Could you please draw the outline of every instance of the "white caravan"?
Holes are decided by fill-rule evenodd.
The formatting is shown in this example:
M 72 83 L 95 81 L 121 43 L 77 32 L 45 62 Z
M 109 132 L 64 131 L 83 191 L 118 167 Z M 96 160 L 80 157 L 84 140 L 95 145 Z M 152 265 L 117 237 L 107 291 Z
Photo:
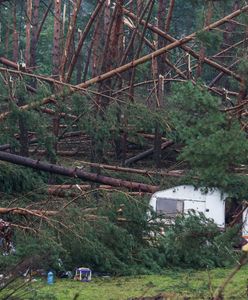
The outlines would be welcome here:
M 225 201 L 228 196 L 227 194 L 223 193 L 218 189 L 209 189 L 206 193 L 203 188 L 197 190 L 194 186 L 188 185 L 182 185 L 165 190 L 156 192 L 152 196 L 150 200 L 150 205 L 154 211 L 161 215 L 165 215 L 165 222 L 169 222 L 169 220 L 174 219 L 176 215 L 181 214 L 187 214 L 187 212 L 194 210 L 195 212 L 199 212 L 203 213 L 206 217 L 213 220 L 217 224 L 219 228 L 224 229 L 226 224 L 226 208 Z M 241 221 L 243 225 L 242 230 L 242 236 L 248 240 L 248 207 L 243 211 Z

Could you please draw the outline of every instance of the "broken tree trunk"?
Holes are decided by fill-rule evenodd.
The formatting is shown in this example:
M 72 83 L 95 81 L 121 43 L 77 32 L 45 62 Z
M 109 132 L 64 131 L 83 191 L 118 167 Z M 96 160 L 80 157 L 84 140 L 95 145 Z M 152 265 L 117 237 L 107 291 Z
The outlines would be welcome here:
M 61 166 L 44 162 L 40 162 L 39 160 L 35 160 L 28 158 L 0 151 L 0 160 L 10 162 L 15 164 L 24 166 L 43 171 L 55 174 L 77 178 L 94 182 L 96 182 L 117 187 L 123 187 L 131 190 L 135 190 L 145 192 L 149 192 L 154 193 L 160 188 L 157 186 L 135 182 L 125 180 L 117 179 L 93 173 L 87 172 L 77 168 L 68 168 Z
M 116 75 L 124 72 L 130 69 L 146 62 L 175 48 L 183 46 L 185 43 L 189 42 L 195 38 L 198 32 L 195 32 L 179 40 L 175 40 L 170 44 L 153 52 L 119 67 L 103 74 L 93 78 L 74 87 L 77 88 L 86 88 L 93 84 L 100 82 Z M 203 28 L 202 31 L 209 31 L 217 27 L 218 27 L 248 10 L 248 5 L 245 6 L 217 21 Z M 229 70 L 225 70 L 227 74 L 231 75 L 238 80 L 241 81 L 241 77 Z M 215 65 L 216 69 L 217 67 L 223 72 L 225 68 L 221 66 L 216 63 L 212 62 L 211 65 Z M 127 11 L 123 8 L 124 13 Z M 207 60 L 205 57 L 204 61 L 207 62 Z
M 241 80 L 240 76 L 222 65 L 221 65 L 214 61 L 206 57 L 204 57 L 203 62 L 208 64 L 213 67 L 219 70 L 224 72 L 224 73 L 233 77 L 239 81 Z M 159 35 L 163 37 L 167 40 L 171 42 L 173 44 L 168 45 L 171 50 L 170 46 L 171 47 L 176 41 L 179 41 L 157 27 L 149 23 L 148 22 L 147 26 L 150 30 Z M 227 21 L 233 19 L 233 14 L 238 11 L 235 12 L 218 21 L 213 23 L 210 25 L 203 28 L 203 31 L 208 31 L 221 25 Z M 186 46 L 184 42 L 177 45 L 179 47 L 197 59 L 199 59 L 201 55 L 197 53 L 188 46 Z M 124 14 L 131 18 L 133 20 L 137 20 L 138 18 L 136 15 L 126 9 L 123 9 Z M 146 20 L 140 20 L 141 24 L 145 25 Z M 194 33 L 190 35 L 184 38 L 188 38 L 192 35 L 197 33 Z M 220 21 L 224 21 L 225 22 L 219 24 Z M 248 8 L 244 7 L 246 11 Z M 235 17 L 236 17 L 236 13 L 234 16 Z M 189 40 L 185 41 L 188 42 Z M 217 26 L 216 25 L 217 22 Z
M 98 76 L 92 78 L 82 83 L 75 86 L 71 86 L 68 94 L 72 93 L 80 89 L 85 89 L 94 84 L 100 82 L 124 72 L 130 69 L 146 62 L 153 59 L 158 56 L 163 54 L 167 51 L 169 51 L 177 47 L 182 47 L 185 51 L 186 47 L 184 44 L 192 40 L 197 36 L 197 31 L 179 40 L 175 40 L 170 44 L 138 59 L 130 62 L 126 64 L 107 72 Z M 208 31 L 220 26 L 225 23 L 236 17 L 242 13 L 248 11 L 248 5 L 246 5 L 238 10 L 232 13 L 202 29 L 202 31 Z M 43 104 L 48 102 L 47 99 L 56 99 L 54 94 L 49 97 L 41 100 L 31 104 L 23 106 L 18 109 L 22 110 L 28 110 L 42 105 Z M 220 65 L 212 61 L 211 64 L 214 67 L 232 76 L 239 81 L 241 81 L 240 76 Z M 4 113 L 0 114 L 0 121 L 6 117 L 11 113 L 9 111 Z M 189 46 L 187 51 L 193 56 L 198 57 L 200 55 L 195 56 L 196 54 Z M 204 62 L 208 62 L 210 65 L 209 59 L 204 58 Z M 193 52 L 189 52 L 189 48 Z M 125 8 L 123 11 L 126 12 Z
M 124 165 L 127 166 L 144 158 L 150 155 L 154 152 L 154 147 L 151 148 L 135 156 L 130 158 L 125 161 Z M 173 141 L 168 141 L 166 142 L 161 145 L 161 150 L 162 150 L 168 147 L 174 143 Z

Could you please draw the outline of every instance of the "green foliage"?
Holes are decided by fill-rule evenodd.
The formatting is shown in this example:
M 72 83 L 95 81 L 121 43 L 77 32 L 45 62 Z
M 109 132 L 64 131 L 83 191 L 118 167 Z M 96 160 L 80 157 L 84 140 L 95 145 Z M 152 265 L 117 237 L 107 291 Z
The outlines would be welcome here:
M 34 189 L 42 184 L 43 182 L 42 176 L 37 172 L 27 168 L 13 165 L 6 163 L 1 162 L 0 165 L 0 191 L 6 193 L 11 194 L 9 193 L 23 192 L 28 191 Z
M 214 223 L 203 216 L 198 216 L 192 213 L 187 217 L 178 217 L 173 225 L 165 227 L 165 235 L 157 238 L 155 242 L 150 238 L 151 234 L 156 236 L 164 223 L 149 223 L 148 206 L 144 201 L 118 194 L 114 194 L 110 197 L 99 195 L 95 200 L 92 196 L 85 204 L 86 210 L 74 207 L 65 216 L 61 216 L 61 220 L 69 230 L 59 231 L 58 236 L 59 243 L 52 243 L 47 239 L 47 247 L 43 240 L 39 247 L 39 239 L 30 240 L 20 246 L 17 242 L 17 253 L 37 253 L 41 256 L 40 252 L 49 254 L 49 264 L 54 266 L 59 256 L 63 261 L 66 268 L 72 270 L 77 266 L 84 266 L 89 267 L 96 272 L 108 273 L 120 275 L 159 273 L 166 267 L 190 267 L 197 268 L 221 266 L 232 262 L 235 257 L 232 247 L 234 237 L 238 236 L 236 230 L 222 234 Z M 94 212 L 93 218 L 90 211 Z M 118 213 L 121 207 L 122 213 Z M 91 209 L 88 208 L 91 202 Z
M 180 140 L 186 144 L 179 158 L 189 163 L 192 171 L 190 175 L 199 177 L 198 185 L 213 187 L 219 187 L 231 192 L 235 184 L 243 182 L 244 186 L 240 190 L 234 189 L 239 196 L 243 196 L 247 194 L 247 180 L 233 173 L 232 170 L 235 165 L 246 163 L 248 156 L 248 144 L 245 133 L 241 130 L 237 121 L 228 118 L 228 116 L 219 110 L 220 99 L 214 97 L 205 90 L 197 86 L 190 84 L 184 84 L 186 85 L 176 86 L 173 96 L 171 99 L 172 117 L 176 131 Z
M 203 216 L 193 214 L 176 218 L 175 223 L 169 226 L 165 226 L 165 235 L 154 240 L 148 237 L 158 234 L 164 225 L 160 222 L 152 223 L 147 221 L 152 216 L 148 214 L 148 206 L 143 199 L 137 199 L 118 194 L 114 194 L 109 197 L 101 195 L 96 198 L 87 199 L 81 209 L 75 205 L 66 214 L 59 216 L 53 224 L 57 224 L 54 229 L 39 225 L 39 234 L 24 235 L 21 231 L 16 231 L 14 244 L 16 248 L 16 255 L 0 258 L 0 271 L 28 257 L 34 258 L 34 268 L 61 270 L 57 260 L 61 258 L 66 269 L 72 270 L 76 267 L 83 266 L 89 267 L 95 272 L 109 273 L 117 275 L 160 273 L 165 267 L 196 268 L 213 267 L 227 265 L 235 259 L 232 248 L 234 237 L 238 236 L 237 230 L 228 231 L 222 234 L 215 224 Z M 156 215 L 153 220 L 158 220 Z M 121 207 L 122 213 L 118 212 Z M 12 222 L 17 221 L 13 218 Z
M 248 79 L 247 81 L 248 75 L 248 64 L 247 59 L 246 57 L 242 59 L 240 64 L 239 66 L 239 70 L 238 70 L 240 74 L 246 85 L 247 88 L 248 84 Z
M 58 259 L 62 256 L 66 257 L 66 253 L 60 244 L 55 241 L 54 237 L 54 233 L 49 228 L 45 228 L 34 234 L 23 234 L 23 231 L 16 230 L 14 240 L 14 244 L 16 251 L 15 255 L 4 256 L 0 255 L 0 268 L 1 272 L 21 262 L 26 262 L 27 267 L 32 266 L 34 270 L 37 269 L 43 269 L 47 270 L 52 269 L 58 270 Z
M 137 102 L 133 103 L 128 103 L 127 105 L 123 105 L 112 103 L 104 111 L 97 112 L 90 106 L 88 101 L 86 98 L 79 95 L 73 95 L 72 99 L 73 103 L 73 111 L 78 114 L 85 116 L 80 119 L 79 124 L 80 128 L 90 136 L 94 142 L 92 146 L 96 150 L 106 151 L 113 147 L 115 140 L 120 138 L 123 130 L 127 130 L 126 126 L 128 125 L 128 134 L 129 138 L 135 139 L 136 142 L 142 144 L 143 140 L 138 133 L 145 130 L 147 132 L 153 133 L 157 124 L 159 124 L 162 134 L 170 129 L 166 111 L 162 109 L 156 110 L 149 109 L 146 105 Z
M 86 219 L 82 222 L 83 215 L 81 214 L 75 217 L 75 211 L 73 211 L 73 220 L 70 221 L 74 223 L 73 229 L 78 238 L 72 239 L 70 234 L 66 234 L 62 239 L 63 246 L 70 255 L 71 260 L 67 264 L 74 267 L 82 265 L 91 267 L 94 271 L 111 273 L 120 275 L 145 273 L 159 271 L 160 268 L 156 261 L 154 256 L 155 252 L 143 238 L 148 235 L 149 225 L 147 222 L 147 205 L 133 198 L 127 198 L 126 196 L 115 194 L 109 199 L 100 198 L 97 205 L 98 211 L 95 220 L 87 221 L 87 214 L 85 217 Z M 121 206 L 124 210 L 120 220 L 117 211 Z
M 199 41 L 201 41 L 204 46 L 209 50 L 211 50 L 212 53 L 218 50 L 223 40 L 222 35 L 221 33 L 213 31 L 199 31 L 196 36 Z
M 206 218 L 203 214 L 198 215 L 192 212 L 187 216 L 180 216 L 175 219 L 175 223 L 167 228 L 165 228 L 165 235 L 160 240 L 160 252 L 164 252 L 165 264 L 172 266 L 184 267 L 201 268 L 221 266 L 235 261 L 236 257 L 232 249 L 233 245 L 232 241 L 238 234 L 238 230 L 227 231 L 226 233 L 221 233 L 214 222 Z

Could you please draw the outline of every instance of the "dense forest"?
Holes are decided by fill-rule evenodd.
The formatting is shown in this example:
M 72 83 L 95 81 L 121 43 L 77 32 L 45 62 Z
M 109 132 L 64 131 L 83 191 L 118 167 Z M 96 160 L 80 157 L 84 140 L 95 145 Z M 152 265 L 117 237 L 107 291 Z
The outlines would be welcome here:
M 165 267 L 185 267 L 202 268 L 228 265 L 238 257 L 233 247 L 239 228 L 234 217 L 225 233 L 221 233 L 211 219 L 193 214 L 186 218 L 182 215 L 160 235 L 161 229 L 165 225 L 149 207 L 149 199 L 154 192 L 183 184 L 190 184 L 196 187 L 217 188 L 229 195 L 229 205 L 247 205 L 248 187 L 247 167 L 248 159 L 248 105 L 248 57 L 248 3 L 243 0 L 146 0 L 95 0 L 0 0 L 0 160 L 1 226 L 10 228 L 7 233 L 1 233 L 2 254 L 0 260 L 1 271 L 22 261 L 36 268 L 52 269 L 58 271 L 83 265 L 101 273 L 123 275 L 159 272 Z

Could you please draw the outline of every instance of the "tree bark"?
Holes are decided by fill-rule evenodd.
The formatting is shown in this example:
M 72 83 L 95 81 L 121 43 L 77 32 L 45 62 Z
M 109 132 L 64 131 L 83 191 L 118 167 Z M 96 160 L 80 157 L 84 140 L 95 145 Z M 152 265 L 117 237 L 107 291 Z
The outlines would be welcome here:
M 30 65 L 31 67 L 35 67 L 36 63 L 36 56 L 37 42 L 38 42 L 37 37 L 39 18 L 39 10 L 40 0 L 34 0 L 33 10 L 32 21 L 33 26 L 32 27 L 31 36 L 31 40 L 30 59 Z
M 153 28 L 153 30 L 164 36 L 174 42 L 166 46 L 140 58 L 103 74 L 99 75 L 73 87 L 71 86 L 70 92 L 68 94 L 72 93 L 79 88 L 87 88 L 92 85 L 99 82 L 112 77 L 119 73 L 122 73 L 136 66 L 144 63 L 164 53 L 177 47 L 182 47 L 186 51 L 191 53 L 194 57 L 199 58 L 199 55 L 195 53 L 192 49 L 184 45 L 186 43 L 190 41 L 195 38 L 197 33 L 195 32 L 187 36 L 180 40 L 176 40 L 165 33 L 160 31 L 150 24 L 148 28 Z M 203 31 L 211 30 L 215 28 L 236 17 L 242 13 L 248 11 L 248 4 L 240 9 L 211 24 L 203 29 Z M 236 80 L 241 81 L 241 77 L 235 73 L 224 67 L 210 60 L 205 57 L 203 61 L 223 72 L 235 78 Z M 55 99 L 55 95 L 51 95 L 49 98 L 45 98 L 29 105 L 23 106 L 19 109 L 24 110 L 32 109 L 50 101 Z M 0 115 L 0 120 L 4 119 L 4 118 L 10 114 L 10 112 L 6 112 L 1 114 Z M 136 18 L 136 16 L 124 9 L 122 10 L 130 16 Z
M 101 0 L 103 1 L 98 1 L 98 3 L 87 24 L 86 25 L 84 30 L 81 36 L 76 50 L 73 56 L 70 64 L 68 68 L 68 73 L 66 79 L 67 82 L 69 82 L 71 78 L 72 74 L 79 56 L 85 40 L 91 28 L 93 23 L 98 15 L 103 5 L 106 0 Z
M 54 0 L 54 31 L 53 44 L 52 57 L 53 65 L 53 69 L 52 71 L 53 75 L 58 76 L 59 72 L 60 64 L 60 57 L 61 53 L 60 48 L 61 26 L 60 21 L 61 23 L 61 0 Z
M 194 57 L 198 59 L 200 58 L 200 55 L 194 51 L 188 46 L 184 45 L 186 43 L 195 38 L 196 34 L 197 33 L 192 33 L 192 34 L 180 40 L 177 40 L 168 34 L 156 27 L 149 23 L 148 22 L 147 26 L 150 30 L 165 38 L 166 39 L 171 42 L 171 44 L 167 46 L 165 46 L 169 48 L 166 50 L 170 50 L 174 48 L 174 43 L 181 41 L 180 43 L 176 45 L 176 47 L 180 47 Z M 248 10 L 247 6 L 244 7 L 223 18 L 209 25 L 202 29 L 203 31 L 207 31 L 217 27 L 221 25 L 242 13 Z M 210 59 L 206 57 L 204 57 L 203 62 L 208 64 L 213 67 L 219 70 L 224 72 L 224 73 L 233 77 L 239 81 L 241 80 L 240 76 L 221 65 Z M 133 20 L 137 20 L 137 16 L 126 9 L 124 7 L 123 12 Z M 143 25 L 145 24 L 145 20 L 140 20 Z M 193 37 L 191 36 L 194 35 Z
M 32 0 L 27 0 L 26 3 L 27 3 L 26 12 L 26 19 L 27 17 L 26 24 L 26 40 L 25 57 L 25 62 L 27 67 L 31 66 L 30 65 L 30 58 L 31 40 L 31 31 L 32 13 Z
M 25 157 L 18 156 L 13 154 L 0 151 L 0 160 L 32 168 L 33 169 L 44 171 L 49 173 L 72 177 L 81 179 L 113 186 L 117 187 L 121 187 L 136 191 L 147 192 L 153 193 L 159 190 L 159 186 L 157 186 L 135 182 L 113 178 L 93 173 L 87 172 L 77 168 L 68 168 L 61 166 L 44 162 L 40 162 L 39 160 L 35 160 Z
M 65 81 L 65 75 L 66 67 L 68 59 L 68 54 L 69 56 L 70 49 L 72 46 L 73 37 L 75 30 L 77 18 L 80 7 L 82 0 L 77 0 L 74 5 L 72 17 L 71 17 L 67 34 L 64 48 L 63 53 L 61 60 L 61 80 L 64 81 Z
M 28 215 L 40 217 L 49 216 L 53 216 L 57 214 L 58 212 L 58 211 L 40 210 L 33 210 L 17 207 L 10 208 L 6 208 L 0 207 L 0 214 L 8 214 L 21 215 L 28 216 Z
M 17 19 L 16 12 L 16 0 L 15 0 L 13 4 L 13 60 L 14 62 L 18 62 L 18 35 L 17 26 L 17 22 L 16 17 Z

